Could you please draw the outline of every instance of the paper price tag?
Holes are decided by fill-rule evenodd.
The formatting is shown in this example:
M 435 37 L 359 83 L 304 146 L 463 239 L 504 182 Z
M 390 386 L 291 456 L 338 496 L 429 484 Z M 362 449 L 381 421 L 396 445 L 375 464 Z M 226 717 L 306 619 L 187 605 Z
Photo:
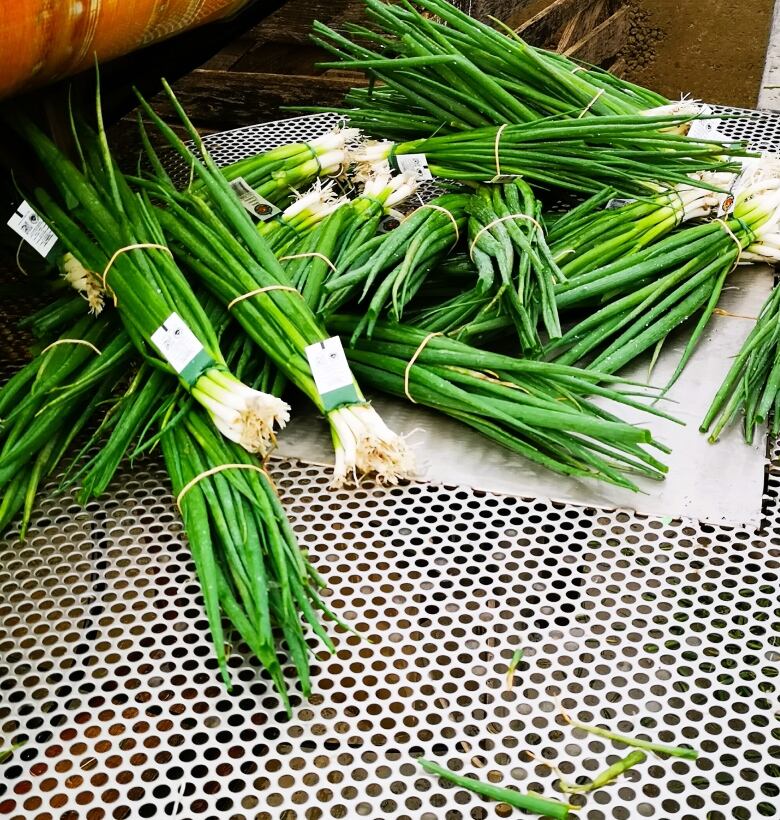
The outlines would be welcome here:
M 359 401 L 359 396 L 339 336 L 334 337 L 306 346 L 305 352 L 317 389 L 323 400 L 324 408 L 327 412 L 341 405 Z
M 187 383 L 194 384 L 205 369 L 214 362 L 206 352 L 198 339 L 177 313 L 173 312 L 157 330 L 152 334 L 151 341 L 160 353 L 173 368 Z
M 241 177 L 238 177 L 229 183 L 231 188 L 238 197 L 244 207 L 252 216 L 261 221 L 265 221 L 280 213 L 280 209 L 275 205 L 261 196 Z
M 426 156 L 423 154 L 409 154 L 405 155 L 395 155 L 395 161 L 400 173 L 412 175 L 419 181 L 433 180 L 433 176 L 429 169 Z
M 687 135 L 691 138 L 696 139 L 716 140 L 724 143 L 734 141 L 721 131 L 722 125 L 722 120 L 718 118 L 713 118 L 709 119 L 697 119 L 692 122 Z M 701 106 L 700 114 L 703 116 L 711 116 L 714 110 L 709 106 Z
M 45 259 L 57 242 L 57 238 L 46 223 L 38 216 L 26 201 L 22 201 L 17 210 L 8 221 L 7 225 L 26 241 Z

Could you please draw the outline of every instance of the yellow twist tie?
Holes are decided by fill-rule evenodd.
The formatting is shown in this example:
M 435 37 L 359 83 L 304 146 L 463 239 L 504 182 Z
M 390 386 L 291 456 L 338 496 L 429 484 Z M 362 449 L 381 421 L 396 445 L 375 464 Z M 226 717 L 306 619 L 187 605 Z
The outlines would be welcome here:
M 270 477 L 265 469 L 256 465 L 244 463 L 235 463 L 233 464 L 222 464 L 207 470 L 197 475 L 185 484 L 177 496 L 176 501 L 177 506 L 181 511 L 181 503 L 186 494 L 198 483 L 202 480 L 206 478 L 228 469 L 246 469 L 253 470 L 262 474 L 270 481 Z
M 487 225 L 482 227 L 477 233 L 469 248 L 469 256 L 473 259 L 473 251 L 475 246 L 481 235 L 495 225 L 512 219 L 525 219 L 531 222 L 542 232 L 542 227 L 538 221 L 532 217 L 526 214 L 519 214 L 512 214 L 501 217 L 494 220 Z
M 298 292 L 296 288 L 290 286 L 278 285 L 272 285 L 250 291 L 250 292 L 240 295 L 235 298 L 228 303 L 227 308 L 229 311 L 236 304 L 243 300 L 262 293 L 275 290 L 283 290 L 287 291 Z
M 432 203 L 428 203 L 421 206 L 420 210 L 424 208 L 430 208 L 441 212 L 447 215 L 452 222 L 455 232 L 455 240 L 453 244 L 454 246 L 459 240 L 460 236 L 457 221 L 451 211 L 437 204 Z
M 583 117 L 597 101 L 604 92 L 606 90 L 602 87 L 595 95 L 593 98 L 577 117 L 578 119 Z
M 43 349 L 40 354 L 41 356 L 49 350 L 60 344 L 77 344 L 87 346 L 93 350 L 98 355 L 102 355 L 102 352 L 95 345 L 88 341 L 80 339 L 62 338 L 53 342 Z
M 498 129 L 494 145 L 494 153 L 496 173 L 491 182 L 497 181 L 501 176 L 501 171 L 499 153 L 499 144 L 503 130 L 507 127 L 508 123 L 504 123 Z
M 329 258 L 323 254 L 316 252 L 306 252 L 308 253 L 303 253 L 284 256 L 279 258 L 279 261 L 283 261 L 301 258 L 316 257 L 321 259 L 326 262 L 328 266 L 332 269 L 334 273 L 338 274 L 338 271 L 335 266 Z
M 421 354 L 424 348 L 432 338 L 444 334 L 440 332 L 432 332 L 425 337 L 420 344 L 412 357 L 407 364 L 404 373 L 404 391 L 407 397 L 411 402 L 417 404 L 418 402 L 409 394 L 409 374 L 411 369 L 419 355 Z
M 116 259 L 122 254 L 132 250 L 141 249 L 159 249 L 165 251 L 173 256 L 172 251 L 167 246 L 155 243 L 139 243 L 126 246 L 119 249 L 113 254 L 103 272 L 101 277 L 103 290 L 108 292 L 110 289 L 114 305 L 117 306 L 117 298 L 115 292 L 107 284 L 107 276 Z

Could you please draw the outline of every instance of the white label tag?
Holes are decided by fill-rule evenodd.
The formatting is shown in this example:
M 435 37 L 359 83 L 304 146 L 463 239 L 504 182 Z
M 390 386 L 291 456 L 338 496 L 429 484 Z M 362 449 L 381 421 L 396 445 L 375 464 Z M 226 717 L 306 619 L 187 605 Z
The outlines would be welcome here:
M 406 155 L 396 155 L 395 160 L 400 173 L 412 175 L 419 181 L 432 180 L 433 176 L 429 169 L 426 156 L 423 154 L 408 154 Z
M 342 343 L 338 335 L 307 346 L 305 351 L 318 392 L 323 395 L 353 384 L 353 377 L 343 349 Z
M 248 212 L 261 221 L 266 221 L 281 212 L 279 208 L 261 196 L 241 177 L 238 177 L 229 183 L 231 188 L 236 194 L 244 207 Z
M 635 203 L 637 201 L 635 199 L 625 198 L 613 198 L 606 203 L 605 209 L 608 210 L 617 209 L 629 204 Z
M 691 124 L 688 133 L 689 137 L 695 139 L 716 140 L 722 142 L 732 142 L 733 140 L 724 134 L 721 130 L 722 121 L 718 118 L 710 119 L 696 119 Z M 705 116 L 711 116 L 714 110 L 709 106 L 705 105 L 701 107 L 700 115 Z
M 57 242 L 57 237 L 26 201 L 22 201 L 17 210 L 7 222 L 8 226 L 13 230 L 35 249 L 39 254 L 45 258 Z
M 198 339 L 177 313 L 173 312 L 157 330 L 151 335 L 151 341 L 176 372 L 180 373 L 203 351 L 203 347 Z

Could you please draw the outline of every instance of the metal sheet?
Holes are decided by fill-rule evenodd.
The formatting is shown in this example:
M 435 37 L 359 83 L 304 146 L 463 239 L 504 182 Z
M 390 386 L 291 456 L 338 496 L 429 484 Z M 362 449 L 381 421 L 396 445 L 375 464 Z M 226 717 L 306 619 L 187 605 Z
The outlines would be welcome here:
M 777 811 L 777 652 L 780 521 L 776 472 L 769 477 L 765 527 L 759 534 L 569 505 L 486 494 L 470 488 L 421 484 L 331 492 L 327 470 L 292 462 L 273 462 L 273 472 L 296 532 L 329 585 L 328 603 L 358 634 L 328 627 L 339 651 L 332 657 L 318 650 L 311 702 L 294 697 L 294 715 L 286 720 L 268 681 L 238 643 L 229 661 L 236 687 L 229 696 L 221 686 L 211 654 L 198 584 L 161 466 L 147 459 L 119 477 L 103 501 L 80 508 L 71 496 L 43 496 L 24 546 L 10 537 L 0 547 L 0 730 L 5 741 L 27 741 L 0 769 L 0 813 L 25 820 L 173 817 L 263 820 L 364 817 L 373 820 L 460 820 L 511 816 L 506 809 L 424 775 L 414 759 L 419 754 L 499 784 L 556 795 L 554 764 L 570 779 L 599 772 L 625 754 L 616 744 L 570 729 L 558 712 L 558 703 L 580 719 L 669 744 L 688 743 L 702 752 L 698 762 L 654 759 L 588 799 L 581 820 L 644 818 L 687 820 L 774 817 Z M 510 690 L 506 683 L 507 664 L 516 648 L 525 650 Z

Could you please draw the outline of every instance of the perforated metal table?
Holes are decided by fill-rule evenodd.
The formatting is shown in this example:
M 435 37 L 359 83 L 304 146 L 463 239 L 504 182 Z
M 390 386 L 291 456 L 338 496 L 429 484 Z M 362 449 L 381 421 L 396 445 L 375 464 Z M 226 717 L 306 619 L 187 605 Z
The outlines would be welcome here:
M 331 491 L 327 469 L 290 461 L 274 461 L 273 472 L 296 532 L 329 585 L 328 602 L 357 634 L 330 627 L 338 652 L 331 657 L 317 646 L 311 701 L 293 696 L 294 714 L 288 721 L 267 678 L 237 645 L 229 661 L 236 686 L 229 696 L 219 683 L 191 561 L 163 470 L 156 460 L 144 460 L 120 475 L 104 500 L 79 507 L 72 496 L 43 495 L 24 545 L 11 534 L 0 545 L 0 732 L 7 741 L 27 741 L 0 769 L 0 814 L 36 820 L 163 817 L 277 820 L 366 817 L 375 820 L 459 820 L 510 816 L 506 808 L 425 776 L 414 760 L 420 753 L 462 773 L 555 796 L 556 766 L 570 779 L 596 773 L 626 753 L 610 742 L 570 729 L 558 712 L 559 704 L 582 720 L 666 742 L 691 744 L 702 752 L 697 762 L 653 759 L 615 784 L 590 795 L 576 816 L 590 820 L 641 818 L 696 820 L 777 816 L 780 779 L 780 702 L 777 694 L 780 633 L 780 451 L 773 449 L 764 498 L 765 521 L 758 533 L 420 483 L 390 490 L 367 484 L 354 491 Z M 309 134 L 313 118 L 269 129 L 265 126 L 208 138 L 218 160 Z M 775 115 L 758 114 L 729 126 L 761 148 L 778 149 L 780 129 Z M 518 647 L 525 651 L 510 689 L 506 684 L 507 664 Z

